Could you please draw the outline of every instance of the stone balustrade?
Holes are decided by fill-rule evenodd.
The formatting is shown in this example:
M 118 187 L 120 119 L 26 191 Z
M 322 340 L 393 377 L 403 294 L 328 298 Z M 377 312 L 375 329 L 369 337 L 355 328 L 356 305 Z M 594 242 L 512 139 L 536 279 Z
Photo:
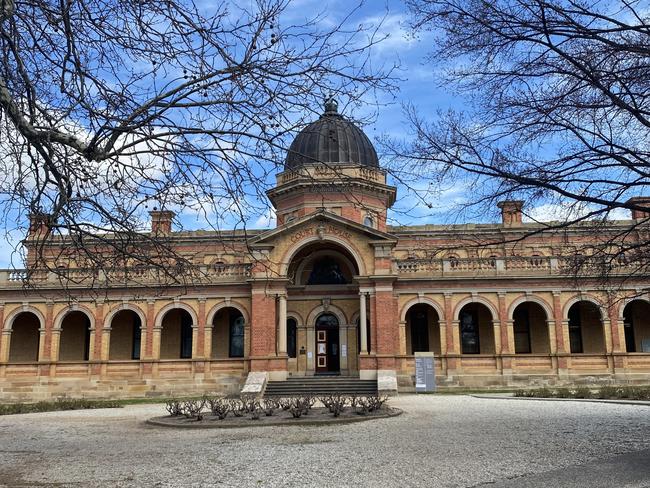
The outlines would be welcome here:
M 528 257 L 508 257 L 449 259 L 407 259 L 394 261 L 394 270 L 400 275 L 410 276 L 418 275 L 436 278 L 462 276 L 484 276 L 488 277 L 542 275 L 563 276 L 575 274 L 597 276 L 603 274 L 603 262 L 593 258 L 582 258 L 578 260 L 574 257 L 563 257 L 532 256 Z M 629 263 L 615 262 L 607 262 L 607 273 L 623 274 L 627 273 L 633 265 Z
M 252 263 L 242 263 L 240 264 L 221 264 L 175 267 L 138 266 L 127 268 L 61 268 L 53 270 L 0 269 L 0 286 L 5 288 L 20 287 L 26 285 L 38 287 L 59 286 L 64 285 L 68 287 L 83 287 L 88 286 L 111 287 L 147 285 L 202 284 L 229 282 L 242 282 L 251 277 Z

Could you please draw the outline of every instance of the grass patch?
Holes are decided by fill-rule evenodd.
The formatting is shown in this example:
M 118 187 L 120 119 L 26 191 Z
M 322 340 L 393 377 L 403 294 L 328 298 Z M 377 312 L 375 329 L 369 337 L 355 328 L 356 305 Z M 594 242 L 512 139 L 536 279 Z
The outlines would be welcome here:
M 104 400 L 72 399 L 61 399 L 53 401 L 44 401 L 33 403 L 0 404 L 0 415 L 5 415 L 31 413 L 59 411 L 92 409 L 105 408 L 121 408 L 122 404 L 118 401 Z
M 650 401 L 650 386 L 603 386 L 596 389 L 591 389 L 586 387 L 566 388 L 559 388 L 553 389 L 545 388 L 519 390 L 515 391 L 514 396 L 517 397 L 540 398 L 567 398 L 588 399 L 592 398 L 603 399 L 621 399 Z

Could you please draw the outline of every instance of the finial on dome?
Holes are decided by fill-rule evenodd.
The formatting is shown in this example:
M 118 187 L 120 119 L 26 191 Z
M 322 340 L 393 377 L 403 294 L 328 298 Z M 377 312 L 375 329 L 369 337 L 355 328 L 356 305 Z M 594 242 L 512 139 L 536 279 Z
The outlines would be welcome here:
M 337 101 L 331 93 L 326 99 L 324 105 L 325 110 L 325 114 L 337 114 L 338 112 L 338 103 Z

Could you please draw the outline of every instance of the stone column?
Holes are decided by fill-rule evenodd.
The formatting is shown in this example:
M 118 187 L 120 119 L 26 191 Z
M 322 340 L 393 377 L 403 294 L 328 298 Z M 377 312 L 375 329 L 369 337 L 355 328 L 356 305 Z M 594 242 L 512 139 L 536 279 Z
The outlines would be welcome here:
M 399 321 L 399 351 L 400 355 L 407 355 L 406 332 L 407 321 Z
M 561 293 L 554 290 L 553 295 L 553 310 L 555 325 L 556 346 L 557 353 L 564 353 L 568 352 L 568 348 L 565 343 L 564 338 L 564 321 L 562 316 L 561 297 Z
M 279 323 L 278 328 L 278 356 L 287 356 L 287 299 L 286 295 L 280 294 L 278 297 L 278 319 Z
M 369 354 L 368 353 L 367 321 L 366 298 L 366 292 L 360 292 L 360 306 L 359 325 L 360 339 L 361 349 L 360 354 L 365 355 Z
M 197 332 L 196 343 L 193 339 L 193 358 L 202 359 L 206 357 L 206 300 L 203 296 L 198 299 L 198 319 L 196 334 Z
M 8 362 L 9 358 L 9 350 L 10 346 L 11 336 L 12 329 L 7 329 L 3 328 L 0 337 L 1 342 L 0 347 L 0 363 L 4 363 Z

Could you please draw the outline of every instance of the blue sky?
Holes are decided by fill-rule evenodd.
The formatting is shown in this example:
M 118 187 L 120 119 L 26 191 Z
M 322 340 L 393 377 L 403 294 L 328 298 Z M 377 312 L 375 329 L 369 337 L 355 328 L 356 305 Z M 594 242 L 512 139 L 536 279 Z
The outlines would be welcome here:
M 434 117 L 437 111 L 444 111 L 449 108 L 464 109 L 463 100 L 455 97 L 452 92 L 439 84 L 435 76 L 436 66 L 426 59 L 435 41 L 433 34 L 424 32 L 413 37 L 409 28 L 409 13 L 401 0 L 366 0 L 348 21 L 351 28 L 360 24 L 369 26 L 381 24 L 379 33 L 389 36 L 374 49 L 372 55 L 374 64 L 384 63 L 388 65 L 399 62 L 401 69 L 395 73 L 400 79 L 398 92 L 393 96 L 386 95 L 381 98 L 374 122 L 363 127 L 366 133 L 375 143 L 379 137 L 408 138 L 408 129 L 402 110 L 402 104 L 411 104 L 418 108 L 420 113 Z M 432 207 L 425 206 L 408 188 L 398 185 L 398 199 L 393 211 L 389 213 L 390 224 L 397 225 L 439 223 L 453 220 L 449 211 L 457 204 L 462 204 L 466 196 L 462 182 L 457 182 L 453 187 L 437 189 L 426 196 Z M 358 3 L 350 0 L 293 0 L 280 22 L 299 24 L 320 14 L 324 25 L 339 23 Z M 21 266 L 19 256 L 11 254 L 22 237 L 25 228 L 15 229 L 16 224 L 5 223 L 5 242 L 0 237 L 0 267 Z M 275 225 L 272 213 L 268 212 L 252 217 L 247 224 L 247 228 L 263 228 Z M 206 228 L 204 219 L 188 212 L 179 216 L 184 229 Z M 535 218 L 542 220 L 553 220 L 559 210 L 555 205 L 534 209 Z M 493 221 L 497 219 L 497 208 L 494 212 L 472 217 L 471 221 Z M 203 0 L 203 6 L 208 9 L 215 4 L 213 0 Z M 366 115 L 362 113 L 343 113 L 348 116 L 355 117 Z M 428 183 L 423 183 L 420 189 L 427 193 Z M 623 214 L 615 218 L 627 218 Z

